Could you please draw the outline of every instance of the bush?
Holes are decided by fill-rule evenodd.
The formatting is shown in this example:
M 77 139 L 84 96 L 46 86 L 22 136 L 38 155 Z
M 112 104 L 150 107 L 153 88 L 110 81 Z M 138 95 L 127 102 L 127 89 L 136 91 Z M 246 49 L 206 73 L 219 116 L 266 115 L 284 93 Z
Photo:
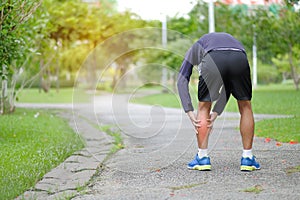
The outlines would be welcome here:
M 281 75 L 280 73 L 276 67 L 272 65 L 266 64 L 259 62 L 258 65 L 257 69 L 258 75 L 258 83 L 261 84 L 278 83 L 280 83 L 282 79 Z

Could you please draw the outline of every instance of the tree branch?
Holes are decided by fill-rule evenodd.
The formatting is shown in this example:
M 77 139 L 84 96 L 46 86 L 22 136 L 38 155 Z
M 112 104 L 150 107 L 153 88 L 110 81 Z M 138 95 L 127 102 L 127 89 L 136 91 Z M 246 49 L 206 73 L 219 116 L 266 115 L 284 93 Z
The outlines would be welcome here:
M 41 4 L 42 2 L 42 0 L 29 7 L 27 11 L 24 9 L 25 3 L 24 1 L 20 7 L 20 13 L 16 18 L 20 17 L 20 19 L 16 19 L 17 22 L 15 26 L 14 26 L 8 31 L 11 32 L 13 31 L 23 23 L 27 21 L 37 9 Z

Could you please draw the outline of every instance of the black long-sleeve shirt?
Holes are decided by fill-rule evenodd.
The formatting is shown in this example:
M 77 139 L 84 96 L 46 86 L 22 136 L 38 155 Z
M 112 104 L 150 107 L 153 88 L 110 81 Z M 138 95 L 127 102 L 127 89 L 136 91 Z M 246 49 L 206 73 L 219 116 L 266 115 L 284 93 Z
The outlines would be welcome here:
M 243 45 L 231 35 L 227 33 L 221 32 L 223 33 L 218 33 L 214 32 L 216 33 L 211 33 L 203 35 L 188 51 L 185 56 L 185 58 L 181 66 L 178 77 L 177 85 L 179 94 L 183 108 L 185 112 L 192 111 L 194 110 L 191 100 L 189 89 L 189 84 L 192 73 L 193 66 L 197 66 L 201 63 L 204 56 L 210 51 L 220 49 L 228 50 L 233 49 L 237 49 L 245 52 Z M 229 98 L 225 99 L 220 98 L 217 101 L 213 109 L 216 112 L 220 115 L 223 111 Z M 221 92 L 225 92 L 224 86 Z

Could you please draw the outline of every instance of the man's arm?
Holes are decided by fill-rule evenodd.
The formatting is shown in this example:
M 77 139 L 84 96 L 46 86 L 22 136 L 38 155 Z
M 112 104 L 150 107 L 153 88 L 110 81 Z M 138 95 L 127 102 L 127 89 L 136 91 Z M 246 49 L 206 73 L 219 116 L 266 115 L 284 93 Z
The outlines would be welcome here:
M 183 108 L 186 113 L 194 110 L 191 100 L 190 94 L 189 91 L 189 86 L 190 78 L 192 74 L 193 66 L 199 65 L 203 56 L 204 52 L 204 51 L 201 45 L 197 42 L 192 45 L 192 46 L 188 51 L 185 56 L 185 58 L 182 64 L 179 72 L 177 84 L 178 90 L 182 105 Z
M 193 65 L 189 62 L 186 60 L 184 60 L 180 69 L 179 75 L 178 76 L 177 85 L 179 94 L 181 101 L 182 106 L 185 112 L 192 111 L 194 110 L 191 100 L 190 94 L 189 91 L 189 83 L 192 72 Z
M 182 106 L 184 110 L 190 119 L 195 128 L 195 132 L 198 133 L 196 128 L 201 126 L 199 124 L 200 120 L 197 120 L 196 117 L 195 113 L 193 112 L 194 110 L 191 100 L 190 94 L 189 91 L 189 83 L 192 72 L 193 65 L 186 60 L 185 59 L 181 67 L 178 77 L 177 85 L 179 94 L 181 101 Z

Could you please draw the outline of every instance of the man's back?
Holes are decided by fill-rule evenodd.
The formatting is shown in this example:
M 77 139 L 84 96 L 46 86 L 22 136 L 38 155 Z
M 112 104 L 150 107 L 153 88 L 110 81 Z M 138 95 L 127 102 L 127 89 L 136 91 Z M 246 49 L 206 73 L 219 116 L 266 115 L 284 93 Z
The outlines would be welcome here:
M 245 50 L 242 44 L 236 39 L 231 35 L 227 33 L 221 32 L 215 32 L 213 33 L 209 33 L 202 36 L 198 41 L 198 42 L 206 52 L 208 52 L 215 49 L 226 48 L 230 48 L 237 49 L 241 50 L 245 52 Z

